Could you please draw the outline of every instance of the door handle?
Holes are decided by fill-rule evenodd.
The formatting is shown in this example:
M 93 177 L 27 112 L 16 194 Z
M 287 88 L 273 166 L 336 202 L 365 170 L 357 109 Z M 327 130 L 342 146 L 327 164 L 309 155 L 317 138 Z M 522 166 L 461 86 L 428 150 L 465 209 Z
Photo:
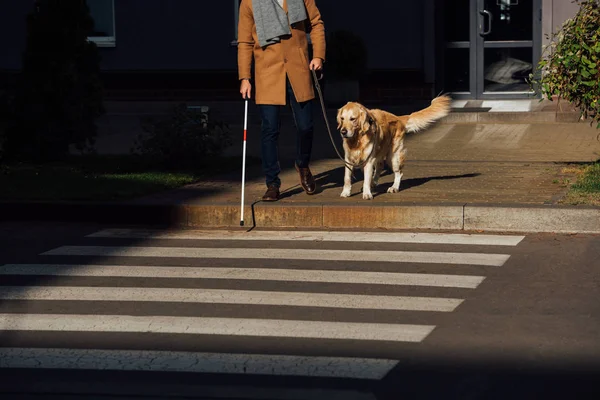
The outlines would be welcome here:
M 480 13 L 480 15 L 489 17 L 488 18 L 488 30 L 483 32 L 484 24 L 483 22 L 480 29 L 480 35 L 482 36 L 486 36 L 490 34 L 492 29 L 492 24 L 493 16 L 491 12 L 487 10 L 482 10 L 478 12 Z

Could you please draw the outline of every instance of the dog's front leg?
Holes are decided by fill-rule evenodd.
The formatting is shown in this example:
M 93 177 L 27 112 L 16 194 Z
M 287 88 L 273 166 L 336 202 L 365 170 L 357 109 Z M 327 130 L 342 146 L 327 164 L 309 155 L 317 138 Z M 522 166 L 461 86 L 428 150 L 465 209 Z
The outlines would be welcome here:
M 373 178 L 375 159 L 370 159 L 365 165 L 363 170 L 364 172 L 363 195 L 362 194 L 363 199 L 368 200 L 374 199 L 371 191 L 371 187 Z
M 343 190 L 340 196 L 341 197 L 350 197 L 351 193 L 351 189 L 352 183 L 351 179 L 352 173 L 352 169 L 350 166 L 346 166 L 345 168 L 344 183 Z M 345 161 L 348 162 L 348 160 Z
M 387 193 L 398 193 L 399 191 L 401 181 L 403 174 L 403 169 L 406 157 L 407 150 L 402 147 L 400 147 L 398 151 L 390 156 L 392 160 L 392 167 L 394 174 L 394 182 L 392 186 L 388 189 Z
M 380 160 L 380 161 L 374 164 L 373 180 L 372 181 L 371 186 L 374 190 L 378 185 L 379 179 L 381 175 L 383 168 L 383 160 Z

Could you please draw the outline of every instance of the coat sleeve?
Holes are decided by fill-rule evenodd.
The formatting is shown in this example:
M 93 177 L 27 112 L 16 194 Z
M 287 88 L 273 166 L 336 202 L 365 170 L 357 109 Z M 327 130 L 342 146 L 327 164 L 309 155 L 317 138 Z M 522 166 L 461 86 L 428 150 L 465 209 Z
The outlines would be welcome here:
M 242 0 L 239 9 L 238 36 L 238 75 L 240 80 L 245 79 L 251 79 L 251 70 L 253 55 L 254 42 L 252 34 L 254 27 L 254 19 L 250 4 L 251 0 Z
M 304 0 L 311 26 L 311 30 L 310 34 L 314 58 L 320 58 L 325 61 L 326 53 L 326 44 L 324 23 L 321 17 L 320 12 L 315 3 L 315 0 Z

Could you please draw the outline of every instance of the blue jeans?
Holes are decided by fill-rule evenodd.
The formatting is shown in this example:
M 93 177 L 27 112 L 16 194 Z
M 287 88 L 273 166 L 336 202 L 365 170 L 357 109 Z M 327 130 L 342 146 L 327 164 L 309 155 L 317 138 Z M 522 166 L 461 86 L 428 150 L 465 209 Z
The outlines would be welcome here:
M 278 139 L 280 131 L 280 113 L 282 106 L 276 105 L 259 105 L 260 112 L 262 121 L 261 126 L 261 138 L 262 166 L 265 176 L 267 185 L 275 185 L 279 187 L 282 184 L 278 176 L 281 171 L 278 154 Z M 295 123 L 297 132 L 296 157 L 296 165 L 301 168 L 305 168 L 309 166 L 313 139 L 313 126 L 312 101 L 298 103 L 295 97 L 291 86 L 289 80 L 286 80 L 287 103 L 291 106 L 292 113 Z

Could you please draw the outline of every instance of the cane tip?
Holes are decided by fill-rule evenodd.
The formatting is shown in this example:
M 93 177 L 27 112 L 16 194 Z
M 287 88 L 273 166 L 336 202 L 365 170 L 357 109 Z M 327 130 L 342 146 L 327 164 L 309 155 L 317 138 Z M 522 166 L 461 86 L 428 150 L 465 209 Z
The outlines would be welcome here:
M 242 226 L 244 226 L 244 221 L 240 221 L 240 226 L 244 227 Z

